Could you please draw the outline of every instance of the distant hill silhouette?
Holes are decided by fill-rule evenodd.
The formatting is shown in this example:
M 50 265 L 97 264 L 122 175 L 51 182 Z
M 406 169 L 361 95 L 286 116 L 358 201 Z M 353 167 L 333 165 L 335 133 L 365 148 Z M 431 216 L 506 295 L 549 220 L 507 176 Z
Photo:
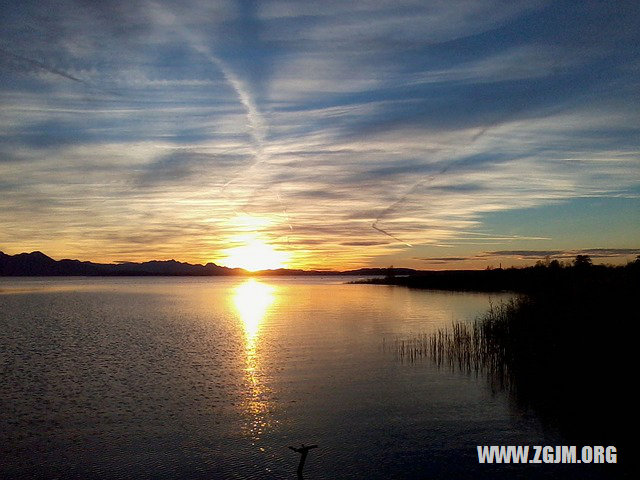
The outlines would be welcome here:
M 0 252 L 0 276 L 211 276 L 254 275 L 260 276 L 271 275 L 368 275 L 389 275 L 389 268 L 364 268 L 355 270 L 343 271 L 282 269 L 266 270 L 251 272 L 238 268 L 229 268 L 210 263 L 205 265 L 184 263 L 173 260 L 158 261 L 156 260 L 139 263 L 133 262 L 126 262 L 114 264 L 106 264 L 67 259 L 57 261 L 39 251 L 10 255 Z M 393 270 L 394 275 L 407 275 L 418 272 L 412 269 L 398 268 Z
M 137 276 L 151 275 L 174 276 L 197 276 L 236 275 L 246 273 L 241 269 L 235 269 L 219 266 L 213 263 L 209 263 L 205 265 L 184 263 L 173 260 L 161 261 L 150 261 L 141 263 L 129 262 L 114 264 L 105 264 L 67 259 L 57 261 L 40 252 L 36 252 L 7 255 L 0 251 L 0 276 L 71 276 L 75 275 L 92 276 L 132 275 Z

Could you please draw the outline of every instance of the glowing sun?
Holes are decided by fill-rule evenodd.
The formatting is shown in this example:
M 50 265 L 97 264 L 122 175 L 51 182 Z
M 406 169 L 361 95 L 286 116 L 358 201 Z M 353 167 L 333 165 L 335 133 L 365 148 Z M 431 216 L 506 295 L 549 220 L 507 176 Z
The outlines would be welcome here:
M 290 259 L 290 254 L 276 250 L 270 245 L 258 240 L 254 240 L 242 246 L 232 248 L 226 251 L 227 256 L 221 263 L 227 267 L 236 268 L 241 268 L 250 271 L 254 271 L 272 269 L 287 268 L 286 262 Z

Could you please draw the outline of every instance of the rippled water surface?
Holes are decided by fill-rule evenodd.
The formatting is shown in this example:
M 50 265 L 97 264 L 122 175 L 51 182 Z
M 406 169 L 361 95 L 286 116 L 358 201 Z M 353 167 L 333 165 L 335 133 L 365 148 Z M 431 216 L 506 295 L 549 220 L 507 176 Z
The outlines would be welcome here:
M 345 278 L 110 278 L 0 279 L 0 434 L 0 478 L 294 478 L 298 457 L 286 446 L 312 442 L 320 446 L 309 454 L 304 478 L 452 478 L 486 476 L 490 479 L 506 470 L 478 469 L 476 444 L 550 444 L 555 434 L 543 431 L 535 418 L 511 408 L 505 394 L 491 391 L 486 379 L 438 369 L 428 362 L 404 363 L 383 348 L 384 342 L 414 333 L 424 333 L 457 320 L 470 320 L 489 307 L 489 295 L 415 291 L 399 287 L 343 284 Z

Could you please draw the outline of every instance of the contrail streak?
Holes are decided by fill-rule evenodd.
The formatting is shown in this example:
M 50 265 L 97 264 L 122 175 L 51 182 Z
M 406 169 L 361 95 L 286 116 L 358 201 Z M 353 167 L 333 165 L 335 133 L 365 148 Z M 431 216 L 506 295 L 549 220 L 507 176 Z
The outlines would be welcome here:
M 376 225 L 381 221 L 381 219 L 391 213 L 411 195 L 416 190 L 424 183 L 433 181 L 437 175 L 443 174 L 449 169 L 449 165 L 447 165 L 436 174 L 430 176 L 419 181 L 410 187 L 405 194 L 390 205 L 381 212 L 372 224 L 372 228 L 379 232 L 392 238 L 409 247 L 412 247 L 412 245 Z
M 175 15 L 162 6 L 154 2 L 149 3 L 154 7 L 149 10 L 162 24 L 169 27 L 176 33 L 188 42 L 192 48 L 220 70 L 224 78 L 233 90 L 244 108 L 248 123 L 251 136 L 258 149 L 257 160 L 260 160 L 266 135 L 266 128 L 261 114 L 254 101 L 250 92 L 246 87 L 243 82 L 229 66 L 218 56 L 214 54 L 208 46 L 195 34 L 179 23 Z
M 252 137 L 259 148 L 262 148 L 266 135 L 266 129 L 261 114 L 251 96 L 241 80 L 220 58 L 212 54 L 210 50 L 205 46 L 197 42 L 192 42 L 192 47 L 206 58 L 217 67 L 222 72 L 225 79 L 234 90 L 245 110 L 249 124 Z
M 264 143 L 266 136 L 266 129 L 261 114 L 251 96 L 241 80 L 221 59 L 213 55 L 204 45 L 193 44 L 194 49 L 200 53 L 212 63 L 218 67 L 227 82 L 234 90 L 245 110 L 250 129 L 250 133 L 257 150 L 254 155 L 254 162 L 247 169 L 243 169 L 243 172 L 250 170 L 266 160 L 264 152 Z M 239 173 L 223 184 L 222 190 L 239 178 L 244 173 Z
M 414 246 L 397 237 L 387 231 L 376 226 L 377 220 L 372 224 L 372 228 L 381 233 L 405 245 L 406 246 L 412 248 L 410 247 Z
M 228 65 L 218 57 L 212 54 L 208 48 L 203 45 L 196 42 L 192 42 L 192 47 L 218 68 L 222 73 L 228 84 L 232 87 L 245 110 L 245 114 L 248 121 L 250 134 L 255 145 L 254 160 L 252 164 L 233 176 L 222 185 L 221 193 L 231 184 L 239 179 L 249 171 L 267 160 L 267 156 L 264 151 L 264 145 L 266 137 L 266 127 L 261 114 L 248 90 L 242 81 Z
M 381 219 L 391 213 L 401 204 L 420 186 L 426 182 L 432 182 L 437 176 L 446 172 L 453 164 L 452 161 L 436 174 L 430 176 L 415 183 L 409 189 L 403 196 L 394 202 L 380 213 L 373 223 L 372 228 L 379 232 L 392 238 L 410 247 L 411 245 L 377 226 Z M 525 109 L 527 105 L 519 105 L 509 111 L 502 119 L 496 120 L 484 126 L 469 139 L 467 146 L 474 144 L 478 140 L 485 135 L 491 130 L 501 125 Z
M 249 132 L 255 147 L 253 154 L 254 160 L 252 164 L 233 176 L 221 186 L 221 194 L 231 184 L 246 174 L 250 170 L 267 160 L 267 156 L 264 150 L 267 129 L 261 113 L 256 104 L 249 90 L 240 78 L 226 62 L 212 52 L 202 39 L 182 25 L 178 21 L 174 14 L 155 2 L 151 2 L 150 12 L 164 25 L 168 26 L 177 34 L 188 42 L 191 47 L 221 72 L 226 82 L 233 90 L 244 109 L 248 124 Z
M 293 227 L 290 221 L 286 206 L 282 200 L 281 196 L 279 191 L 276 191 L 276 196 L 282 207 L 283 211 L 283 215 L 290 230 L 293 231 Z
M 252 169 L 268 160 L 269 154 L 264 151 L 268 128 L 250 90 L 230 66 L 212 51 L 198 35 L 181 25 L 174 14 L 155 2 L 151 2 L 150 12 L 163 24 L 170 27 L 175 33 L 187 41 L 192 49 L 198 53 L 221 72 L 226 82 L 233 90 L 244 109 L 249 129 L 249 133 L 253 142 L 255 149 L 253 153 L 254 160 L 252 164 L 242 169 L 223 184 L 220 190 L 221 194 L 226 196 L 224 192 L 229 185 L 246 175 Z M 283 209 L 283 216 L 290 230 L 293 230 L 286 207 L 279 192 L 276 192 L 277 198 Z M 239 210 L 245 213 L 246 205 Z M 254 196 L 258 193 L 254 191 Z
M 104 89 L 97 86 L 86 80 L 77 77 L 63 70 L 51 66 L 35 59 L 18 54 L 12 52 L 0 47 L 0 54 L 28 64 L 37 69 L 45 71 L 64 78 L 84 85 L 97 91 L 111 95 L 121 97 L 120 93 Z
M 34 59 L 21 55 L 11 52 L 1 47 L 0 48 L 0 52 L 4 55 L 18 60 L 27 63 L 32 66 L 38 69 L 46 71 L 70 80 L 90 86 L 88 82 L 72 75 L 62 70 L 56 68 Z

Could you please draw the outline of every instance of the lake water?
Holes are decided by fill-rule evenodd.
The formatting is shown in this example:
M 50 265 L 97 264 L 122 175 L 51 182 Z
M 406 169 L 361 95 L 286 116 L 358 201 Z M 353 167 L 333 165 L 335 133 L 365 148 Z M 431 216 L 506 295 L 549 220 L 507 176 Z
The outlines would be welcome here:
M 559 445 L 563 441 L 553 430 L 542 426 L 533 414 L 514 407 L 504 392 L 492 391 L 486 378 L 437 368 L 429 361 L 403 362 L 383 345 L 417 333 L 427 333 L 458 320 L 470 321 L 506 295 L 417 291 L 399 287 L 344 284 L 344 277 L 260 278 L 50 278 L 0 279 L 0 478 L 97 478 L 276 479 L 294 478 L 298 455 L 286 447 L 303 443 L 320 445 L 310 452 L 305 469 L 306 479 L 469 478 L 518 478 L 575 473 L 575 466 L 478 466 L 476 445 Z

